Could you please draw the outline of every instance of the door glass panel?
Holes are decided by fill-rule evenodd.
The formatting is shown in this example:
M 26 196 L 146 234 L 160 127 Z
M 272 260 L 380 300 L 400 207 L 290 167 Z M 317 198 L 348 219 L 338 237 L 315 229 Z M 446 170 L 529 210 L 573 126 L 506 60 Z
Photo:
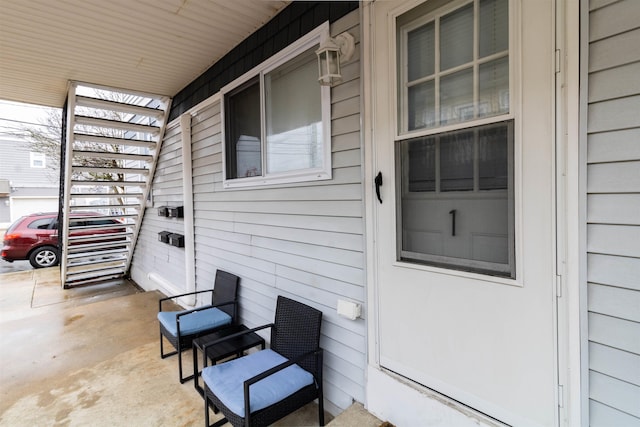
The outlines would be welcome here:
M 409 130 L 413 130 L 431 127 L 435 124 L 435 94 L 434 81 L 429 81 L 410 87 L 408 93 L 408 102 Z
M 474 23 L 473 4 L 470 4 L 442 17 L 440 21 L 440 70 L 444 71 L 449 69 L 473 61 Z
M 479 190 L 490 190 L 507 189 L 509 181 L 508 171 L 509 167 L 508 144 L 509 137 L 507 134 L 507 128 L 503 126 L 498 126 L 484 129 L 479 132 L 478 145 L 479 188 Z
M 479 65 L 479 109 L 478 113 L 479 117 L 484 117 L 493 116 L 509 112 L 509 69 L 508 58 L 505 57 Z
M 408 80 L 411 81 L 433 74 L 435 66 L 434 56 L 435 48 L 435 42 L 434 23 L 431 22 L 408 33 L 407 48 L 408 76 Z
M 502 276 L 515 277 L 514 259 L 513 182 L 513 120 L 397 142 L 396 152 L 397 180 L 402 183 L 399 195 L 398 235 L 401 240 L 398 255 L 399 260 L 429 264 Z
M 431 192 L 435 191 L 436 185 L 436 142 L 435 138 L 419 138 L 414 140 L 408 141 L 406 143 L 405 155 L 407 156 L 408 165 L 408 190 L 411 192 Z
M 474 188 L 474 136 L 473 132 L 457 132 L 440 137 L 440 191 L 444 192 L 451 191 L 472 191 Z
M 479 54 L 481 58 L 490 55 L 508 50 L 508 0 L 480 0 L 479 23 Z
M 440 85 L 440 125 L 463 122 L 474 118 L 473 87 L 473 70 L 470 68 L 441 78 Z

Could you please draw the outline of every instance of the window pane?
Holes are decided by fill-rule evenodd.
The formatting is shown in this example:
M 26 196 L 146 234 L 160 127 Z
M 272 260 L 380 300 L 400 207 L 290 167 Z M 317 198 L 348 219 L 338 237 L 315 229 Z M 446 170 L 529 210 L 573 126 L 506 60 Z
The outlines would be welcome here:
M 408 33 L 407 59 L 408 65 L 408 81 L 410 82 L 417 79 L 428 76 L 434 73 L 435 46 L 434 35 L 434 23 L 430 22 Z
M 474 150 L 473 146 L 474 132 L 466 131 L 444 135 L 440 139 L 440 189 L 442 192 L 453 191 L 470 191 L 474 189 Z
M 500 124 L 496 126 L 480 130 L 478 142 L 479 190 L 485 190 L 508 189 L 508 143 L 509 139 L 508 130 L 508 124 Z
M 470 4 L 442 17 L 440 21 L 440 70 L 444 71 L 453 67 L 467 63 L 473 60 L 474 23 L 473 8 L 473 4 Z
M 226 106 L 225 113 L 227 125 L 227 179 L 247 177 L 262 176 L 260 114 L 260 89 L 257 78 L 238 90 L 233 92 L 226 97 Z
M 440 85 L 440 120 L 442 125 L 467 121 L 474 119 L 473 88 L 473 70 L 470 68 L 441 78 Z
M 267 142 L 266 146 L 267 166 L 267 173 L 273 173 L 323 167 L 321 88 L 317 81 L 316 54 L 311 50 L 265 75 L 265 94 Z
M 423 83 L 410 87 L 408 91 L 408 115 L 409 119 L 408 128 L 410 130 L 432 127 L 435 123 L 435 96 L 434 81 L 428 81 Z
M 514 178 L 509 175 L 512 168 L 513 121 L 509 121 L 400 142 L 396 155 L 400 157 L 398 179 L 402 176 L 403 191 L 398 192 L 398 238 L 401 239 L 397 256 L 399 260 L 514 278 L 514 228 L 512 187 Z M 428 191 L 420 189 L 431 187 L 429 181 L 440 174 L 441 191 Z M 475 174 L 481 181 L 480 189 L 494 191 L 474 191 L 474 165 L 479 169 Z M 435 168 L 431 160 L 434 156 L 436 161 Z
M 403 160 L 404 164 L 402 168 L 408 175 L 408 192 L 431 192 L 435 191 L 436 181 L 436 145 L 435 138 L 421 138 L 402 142 Z
M 508 49 L 509 34 L 508 21 L 508 0 L 480 0 L 479 25 L 479 54 L 481 58 L 496 53 L 504 51 Z
M 509 65 L 508 58 L 503 58 L 483 64 L 479 66 L 479 116 L 484 117 L 497 115 L 509 112 Z

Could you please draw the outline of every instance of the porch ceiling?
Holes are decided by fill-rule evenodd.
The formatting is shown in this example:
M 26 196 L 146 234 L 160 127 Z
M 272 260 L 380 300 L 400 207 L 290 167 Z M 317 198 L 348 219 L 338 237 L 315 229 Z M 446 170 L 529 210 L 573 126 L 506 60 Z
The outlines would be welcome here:
M 68 81 L 72 80 L 157 94 L 173 96 L 250 34 L 267 22 L 290 1 L 261 0 L 0 0 L 0 99 L 56 107 L 62 107 L 66 96 Z

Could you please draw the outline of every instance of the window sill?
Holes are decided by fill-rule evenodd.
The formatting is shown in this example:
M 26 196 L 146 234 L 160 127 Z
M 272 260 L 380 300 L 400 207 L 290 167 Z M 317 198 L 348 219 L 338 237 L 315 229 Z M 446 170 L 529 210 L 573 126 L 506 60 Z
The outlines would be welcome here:
M 253 177 L 232 179 L 223 181 L 223 188 L 226 190 L 259 188 L 274 185 L 305 182 L 313 182 L 332 179 L 332 174 L 325 171 L 312 171 L 314 172 L 305 171 L 304 173 L 290 174 L 277 176 L 263 177 Z
M 412 263 L 403 261 L 396 261 L 391 265 L 398 268 L 408 268 L 418 270 L 463 278 L 476 281 L 481 281 L 501 285 L 506 285 L 518 287 L 524 287 L 524 283 L 517 277 L 514 279 L 503 277 L 471 272 L 462 270 L 457 270 L 421 264 Z

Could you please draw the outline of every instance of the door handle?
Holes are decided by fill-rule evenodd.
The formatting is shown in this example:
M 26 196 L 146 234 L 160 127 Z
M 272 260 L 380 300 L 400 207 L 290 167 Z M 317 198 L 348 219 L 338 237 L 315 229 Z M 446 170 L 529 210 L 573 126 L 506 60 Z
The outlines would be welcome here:
M 454 236 L 456 235 L 456 209 L 454 209 L 450 211 L 449 214 L 452 215 L 452 230 L 451 235 Z
M 380 195 L 380 188 L 383 184 L 382 174 L 380 171 L 375 178 L 374 183 L 375 181 L 376 190 L 376 194 L 379 201 L 382 205 L 381 193 Z

